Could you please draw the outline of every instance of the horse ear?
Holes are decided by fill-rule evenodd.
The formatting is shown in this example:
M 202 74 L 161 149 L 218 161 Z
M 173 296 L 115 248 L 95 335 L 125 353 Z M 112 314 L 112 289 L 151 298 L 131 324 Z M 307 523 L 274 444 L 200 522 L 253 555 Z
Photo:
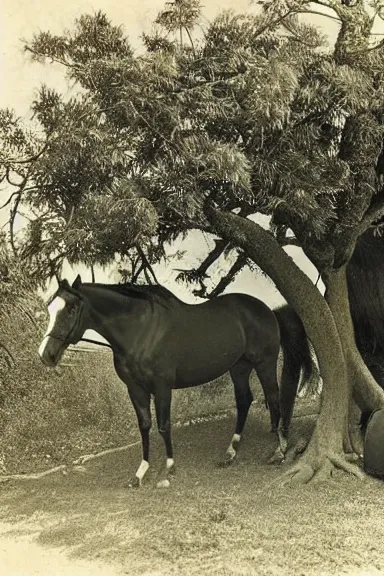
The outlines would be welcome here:
M 81 276 L 78 274 L 72 285 L 72 288 L 76 290 L 80 287 L 82 283 Z

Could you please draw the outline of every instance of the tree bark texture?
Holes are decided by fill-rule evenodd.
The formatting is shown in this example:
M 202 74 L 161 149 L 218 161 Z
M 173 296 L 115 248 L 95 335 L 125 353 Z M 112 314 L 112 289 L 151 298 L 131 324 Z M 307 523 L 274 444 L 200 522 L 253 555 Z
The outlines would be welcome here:
M 305 482 L 311 479 L 316 472 L 319 479 L 328 476 L 334 465 L 359 475 L 359 471 L 344 459 L 343 445 L 347 424 L 349 397 L 349 371 L 337 324 L 330 307 L 318 290 L 280 246 L 273 236 L 256 223 L 231 213 L 225 213 L 210 209 L 209 216 L 214 230 L 222 237 L 242 248 L 246 253 L 272 280 L 282 295 L 296 311 L 302 320 L 308 337 L 311 341 L 317 356 L 323 381 L 322 406 L 312 438 L 299 464 L 293 467 L 287 474 L 292 479 Z M 336 275 L 329 280 L 329 297 L 332 304 L 338 308 L 337 302 L 341 300 L 345 311 L 345 301 L 340 297 L 344 284 L 346 289 L 345 269 L 342 273 Z M 352 323 L 348 308 L 347 320 L 342 321 L 343 315 L 337 316 L 341 328 L 343 322 Z M 348 360 L 353 356 L 348 347 Z
M 357 347 L 355 337 L 354 329 L 350 311 L 346 273 L 346 265 L 336 271 L 328 271 L 324 276 L 323 280 L 326 287 L 325 298 L 332 312 L 333 317 L 337 326 L 342 347 L 347 371 L 348 381 L 355 401 L 361 410 L 370 411 L 380 408 L 384 406 L 384 392 L 377 384 L 363 360 Z

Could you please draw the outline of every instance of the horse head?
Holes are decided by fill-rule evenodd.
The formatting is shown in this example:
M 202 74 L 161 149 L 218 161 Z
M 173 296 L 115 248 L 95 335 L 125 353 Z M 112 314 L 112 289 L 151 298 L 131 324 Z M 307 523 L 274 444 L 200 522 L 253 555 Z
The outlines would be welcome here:
M 58 288 L 48 302 L 49 322 L 47 330 L 39 348 L 39 354 L 42 361 L 45 365 L 52 367 L 56 366 L 60 360 L 64 352 L 70 344 L 76 344 L 83 336 L 85 329 L 83 326 L 84 306 L 85 302 L 80 290 L 82 282 L 79 274 L 71 286 L 66 279 L 58 280 Z

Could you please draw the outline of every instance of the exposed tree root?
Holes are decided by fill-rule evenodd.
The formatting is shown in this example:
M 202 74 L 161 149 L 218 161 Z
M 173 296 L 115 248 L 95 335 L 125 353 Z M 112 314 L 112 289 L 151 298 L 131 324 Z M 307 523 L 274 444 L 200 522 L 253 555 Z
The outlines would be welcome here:
M 6 482 L 12 480 L 35 480 L 40 479 L 46 476 L 59 472 L 63 472 L 67 469 L 67 465 L 60 465 L 45 471 L 37 473 L 25 474 L 4 475 L 0 476 L 0 483 Z
M 276 483 L 282 486 L 290 485 L 305 484 L 310 482 L 315 483 L 319 483 L 329 479 L 335 468 L 342 470 L 357 477 L 362 480 L 367 476 L 364 473 L 357 465 L 349 462 L 351 455 L 330 453 L 318 459 L 304 455 L 299 462 L 286 471 L 281 477 L 276 480 Z
M 37 480 L 61 471 L 64 476 L 71 471 L 80 472 L 86 472 L 86 469 L 83 464 L 92 460 L 100 458 L 113 453 L 124 451 L 130 448 L 140 445 L 140 440 L 132 443 L 118 447 L 104 450 L 98 453 L 83 455 L 76 459 L 69 465 L 60 465 L 44 471 L 35 473 L 23 474 L 0 475 L 0 484 L 14 480 Z M 231 411 L 229 410 L 223 410 L 221 412 L 190 420 L 181 424 L 185 426 L 193 425 L 199 422 L 225 419 Z M 1 343 L 0 344 L 0 348 L 6 348 Z M 175 427 L 180 427 L 180 424 L 176 424 Z
M 84 455 L 79 457 L 77 460 L 73 461 L 73 465 L 76 466 L 81 465 L 88 461 L 102 457 L 106 455 L 126 450 L 132 447 L 139 445 L 141 441 L 138 441 L 133 443 L 125 445 L 120 447 L 108 449 L 95 454 Z
M 347 462 L 356 463 L 357 463 L 361 460 L 361 456 L 355 452 L 350 452 L 352 453 L 345 453 L 344 456 Z
M 281 481 L 281 485 L 284 486 L 288 484 L 303 484 L 307 483 L 311 480 L 314 475 L 313 467 L 305 463 L 301 463 L 296 465 L 282 475 Z
M 72 466 L 64 465 L 57 466 L 41 472 L 26 474 L 0 475 L 0 483 L 7 482 L 13 480 L 37 480 L 58 472 L 61 472 L 66 475 L 70 470 L 81 472 L 85 472 L 86 470 L 84 466 L 82 466 L 85 462 L 102 457 L 109 454 L 123 451 L 140 444 L 140 441 L 115 448 L 108 449 L 95 454 L 84 455 L 79 457 L 78 459 L 72 462 Z
M 346 455 L 339 455 L 335 454 L 330 456 L 331 461 L 333 465 L 337 468 L 355 476 L 361 480 L 365 479 L 366 477 L 365 473 L 355 464 L 351 463 L 346 459 Z

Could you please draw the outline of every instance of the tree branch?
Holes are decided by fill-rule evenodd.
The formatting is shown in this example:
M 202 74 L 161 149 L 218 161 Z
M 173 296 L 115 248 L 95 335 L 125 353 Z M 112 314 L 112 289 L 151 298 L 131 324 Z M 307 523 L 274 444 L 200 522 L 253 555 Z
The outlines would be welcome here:
M 77 64 L 71 64 L 68 62 L 59 58 L 55 57 L 51 55 L 45 54 L 36 50 L 32 49 L 29 45 L 25 45 L 24 50 L 27 52 L 29 52 L 35 56 L 42 58 L 51 59 L 52 62 L 55 62 L 60 64 L 66 67 L 74 69 L 82 69 L 80 68 L 82 67 Z
M 255 37 L 259 36 L 269 29 L 274 27 L 280 24 L 281 22 L 292 14 L 295 14 L 297 11 L 294 9 L 289 8 L 287 12 L 286 13 L 281 15 L 277 18 L 274 20 L 268 22 L 263 26 L 256 32 Z
M 22 199 L 22 196 L 29 178 L 29 169 L 23 180 L 19 187 L 16 200 L 10 211 L 9 229 L 10 231 L 10 243 L 14 254 L 17 255 L 17 251 L 14 240 L 14 225 L 16 216 L 18 212 L 18 208 Z
M 384 47 L 384 40 L 381 40 L 378 44 L 371 46 L 362 52 L 366 53 L 371 52 L 375 50 L 377 50 Z
M 147 269 L 150 272 L 156 284 L 160 284 L 159 283 L 153 269 L 146 256 L 142 248 L 138 245 L 136 245 L 136 248 L 144 265 L 144 272 L 146 279 L 149 284 L 151 283 L 149 276 L 148 278 Z
M 9 163 L 16 164 L 28 164 L 35 161 L 40 157 L 42 156 L 47 149 L 51 141 L 47 140 L 42 149 L 37 153 L 36 154 L 24 159 L 18 160 L 8 160 Z
M 203 261 L 197 269 L 187 270 L 175 269 L 181 273 L 176 277 L 176 281 L 180 280 L 193 281 L 201 281 L 206 277 L 206 273 L 209 267 L 221 256 L 228 244 L 226 240 L 219 239 L 215 241 L 215 246 Z
M 212 298 L 216 297 L 223 292 L 228 285 L 232 283 L 238 273 L 246 266 L 247 262 L 247 258 L 245 254 L 241 253 L 226 275 L 222 278 L 220 280 L 216 287 L 208 294 L 207 293 L 207 298 Z
M 10 174 L 9 175 L 10 170 L 8 166 L 7 168 L 6 177 L 7 181 L 11 186 L 16 187 L 20 187 L 22 184 L 23 180 L 22 179 L 21 183 L 16 183 L 11 181 Z
M 192 37 L 188 28 L 189 27 L 185 27 L 185 29 L 191 44 L 193 55 L 196 56 L 195 47 L 193 42 Z
M 137 270 L 132 271 L 131 280 L 132 284 L 136 283 L 140 275 L 144 268 L 144 263 L 141 263 L 141 264 Z
M 317 4 L 322 6 L 326 8 L 330 8 L 332 9 L 340 16 L 341 9 L 343 8 L 342 3 L 341 5 L 341 0 L 330 0 L 326 2 L 322 0 L 312 0 L 314 4 Z
M 300 14 L 308 14 L 319 15 L 333 20 L 339 23 L 341 22 L 340 18 L 333 16 L 329 14 L 324 13 L 319 11 L 313 10 L 307 9 L 309 10 L 298 10 L 297 13 Z
M 2 205 L 0 206 L 0 210 L 4 208 L 12 202 L 13 197 L 19 195 L 20 191 L 19 190 L 14 192 L 9 196 L 9 197 L 7 201 Z

